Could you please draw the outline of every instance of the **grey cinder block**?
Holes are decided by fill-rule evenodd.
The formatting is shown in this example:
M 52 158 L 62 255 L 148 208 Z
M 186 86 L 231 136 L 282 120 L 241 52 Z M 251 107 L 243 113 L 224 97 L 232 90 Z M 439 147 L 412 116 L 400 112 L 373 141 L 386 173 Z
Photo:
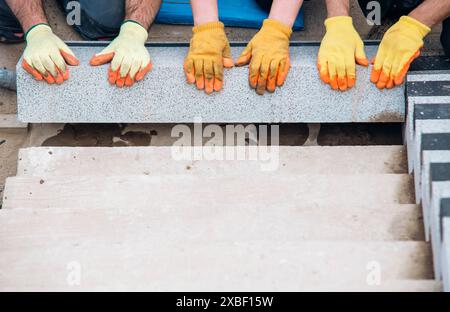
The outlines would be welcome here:
M 357 71 L 358 79 L 355 87 L 347 92 L 332 91 L 329 86 L 321 82 L 317 70 L 318 45 L 291 46 L 291 57 L 292 67 L 284 87 L 277 89 L 275 93 L 259 96 L 248 86 L 248 67 L 242 67 L 225 70 L 225 83 L 222 91 L 208 96 L 191 85 L 186 84 L 182 63 L 187 53 L 188 46 L 149 45 L 148 48 L 154 63 L 153 71 L 142 81 L 129 88 L 119 88 L 109 85 L 107 81 L 107 69 L 109 65 L 94 67 L 88 65 L 89 59 L 103 48 L 104 43 L 94 43 L 84 42 L 71 45 L 81 62 L 80 66 L 71 68 L 71 77 L 63 86 L 51 85 L 36 81 L 18 65 L 18 113 L 20 120 L 34 123 L 45 122 L 132 122 L 177 123 L 192 122 L 197 118 L 201 118 L 203 122 L 311 122 L 402 122 L 405 118 L 405 103 L 404 86 L 390 90 L 378 90 L 369 80 L 371 68 L 358 67 Z M 373 57 L 378 46 L 368 45 L 366 49 L 369 57 Z M 244 47 L 236 46 L 232 48 L 233 57 L 237 57 Z
M 442 235 L 441 222 L 442 224 L 441 215 L 441 199 L 450 197 L 450 181 L 446 181 L 444 182 L 432 182 L 430 214 L 431 216 L 430 220 L 431 234 L 431 242 L 433 254 L 435 277 L 438 280 L 442 279 L 442 269 L 443 265 L 442 261 L 442 242 L 443 238 Z
M 450 80 L 450 70 L 439 70 L 444 68 L 442 64 L 434 62 L 435 61 L 428 62 L 429 57 L 422 57 L 423 63 L 419 68 L 434 69 L 432 70 L 428 70 L 410 71 L 407 76 L 406 92 L 407 94 L 407 109 L 406 132 L 405 136 L 408 148 L 408 166 L 411 174 L 414 166 L 414 139 L 414 125 L 416 119 L 447 119 L 445 116 L 440 117 L 432 116 L 422 116 L 422 118 L 415 111 L 416 104 L 417 105 L 425 106 L 427 104 L 439 104 L 446 103 L 450 104 L 450 93 L 446 93 L 442 94 L 442 89 L 447 85 Z M 419 59 L 415 64 L 420 63 Z
M 433 106 L 437 105 L 450 104 L 450 96 L 408 96 L 407 101 L 407 114 L 405 131 L 405 135 L 407 147 L 408 157 L 408 164 L 409 172 L 412 173 L 414 168 L 415 144 L 414 140 L 415 128 L 415 121 L 417 115 L 415 111 L 415 107 L 420 105 L 420 106 L 424 107 L 427 105 Z M 421 119 L 447 119 L 445 118 L 431 118 L 431 116 L 425 116 L 428 118 L 418 118 Z
M 444 291 L 446 292 L 450 292 L 450 217 L 446 217 L 443 221 L 443 236 L 444 236 L 442 244 L 442 253 L 443 273 L 443 277 Z
M 431 141 L 435 139 L 430 137 L 431 135 L 436 134 L 444 134 L 448 133 L 448 137 L 450 138 L 450 122 L 447 120 L 416 120 L 415 124 L 414 143 L 413 145 L 414 149 L 414 153 L 412 157 L 414 157 L 414 176 L 415 180 L 416 202 L 420 204 L 421 177 L 422 161 L 421 157 L 424 150 L 445 150 L 450 149 L 450 140 L 446 146 L 442 147 L 438 144 L 433 145 Z M 422 146 L 424 142 L 429 144 L 425 144 L 425 147 Z M 407 156 L 411 157 L 411 153 Z
M 422 166 L 420 182 L 420 195 L 422 205 L 424 222 L 425 237 L 428 242 L 430 238 L 430 218 L 431 196 L 430 166 L 431 163 L 443 163 L 450 162 L 450 151 L 423 151 L 422 156 L 423 162 Z

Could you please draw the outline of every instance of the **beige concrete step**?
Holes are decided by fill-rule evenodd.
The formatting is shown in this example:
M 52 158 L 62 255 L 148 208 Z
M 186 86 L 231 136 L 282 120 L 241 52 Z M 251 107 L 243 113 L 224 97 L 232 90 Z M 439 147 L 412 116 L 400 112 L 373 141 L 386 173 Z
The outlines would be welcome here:
M 267 206 L 276 208 L 283 205 L 290 206 L 307 207 L 323 205 L 343 206 L 364 205 L 375 207 L 392 204 L 412 204 L 414 200 L 412 190 L 412 178 L 405 174 L 377 174 L 373 175 L 299 175 L 207 176 L 177 175 L 157 176 L 138 175 L 132 176 L 72 176 L 47 178 L 20 176 L 8 178 L 5 187 L 3 206 L 5 209 L 18 208 L 102 208 L 122 207 L 130 210 L 139 207 L 166 207 L 170 201 L 170 207 L 181 206 L 192 206 L 203 211 L 217 207 L 228 207 L 246 202 L 253 207 Z
M 308 207 L 295 204 L 291 205 L 259 206 L 254 205 L 249 201 L 236 205 L 228 206 L 221 204 L 205 206 L 188 202 L 183 205 L 175 205 L 169 202 L 163 205 L 149 203 L 146 207 L 111 207 L 107 209 L 75 208 L 43 208 L 33 209 L 25 208 L 3 209 L 0 213 L 0 230 L 8 239 L 7 243 L 18 247 L 27 241 L 21 233 L 31 233 L 41 237 L 52 236 L 55 232 L 62 237 L 69 236 L 82 229 L 84 233 L 106 243 L 112 237 L 138 237 L 148 232 L 153 236 L 172 241 L 192 240 L 223 241 L 269 240 L 274 242 L 296 240 L 303 241 L 307 240 L 402 241 L 419 241 L 424 239 L 423 229 L 419 222 L 420 210 L 416 205 L 390 205 L 381 207 L 312 205 Z
M 28 127 L 28 124 L 19 121 L 16 114 L 0 114 L 0 130 L 9 132 L 26 131 Z
M 1 279 L 0 288 L 19 290 L 26 287 L 36 290 L 66 290 L 70 289 L 91 290 L 142 290 L 225 291 L 304 290 L 322 288 L 347 289 L 353 286 L 392 280 L 417 279 L 433 279 L 429 246 L 422 242 L 328 242 L 324 241 L 296 242 L 253 241 L 249 242 L 192 242 L 188 240 L 177 243 L 152 236 L 150 230 L 138 240 L 129 240 L 125 237 L 111 239 L 108 243 L 98 242 L 95 237 L 85 235 L 81 229 L 71 237 L 62 238 L 56 234 L 44 237 L 37 235 L 25 246 L 6 245 L 4 234 L 0 239 L 0 249 L 2 256 L 0 260 Z M 69 285 L 75 282 L 81 283 L 77 288 Z
M 20 150 L 17 174 L 42 176 L 46 175 L 71 176 L 86 175 L 163 174 L 229 174 L 252 175 L 256 172 L 271 171 L 287 174 L 357 174 L 380 173 L 407 173 L 406 163 L 406 154 L 403 146 L 393 146 L 297 147 L 289 147 L 283 146 L 278 149 L 266 150 L 267 146 L 261 148 L 260 153 L 252 154 L 248 149 L 240 147 L 240 151 L 245 150 L 243 160 L 226 161 L 222 160 L 208 160 L 207 149 L 196 148 L 195 155 L 201 155 L 203 160 L 194 160 L 188 157 L 182 157 L 171 147 L 49 147 L 29 148 Z M 215 156 L 226 159 L 224 148 L 217 148 Z M 236 156 L 238 147 L 227 147 Z M 257 156 L 250 158 L 253 154 Z
M 277 289 L 280 291 L 286 291 L 325 292 L 340 292 L 344 291 L 355 292 L 442 292 L 443 288 L 442 283 L 430 279 L 428 280 L 400 280 L 382 281 L 381 284 L 371 284 L 365 283 L 348 285 L 334 284 L 315 285 L 310 287 L 296 280 L 287 281 L 280 286 L 276 285 L 273 287 L 258 287 L 262 290 L 273 291 Z M 89 285 L 89 287 L 85 287 L 81 285 L 63 285 L 59 286 L 51 285 L 28 285 L 11 285 L 0 288 L 3 291 L 37 291 L 41 290 L 50 291 L 77 291 L 81 290 L 92 291 L 108 291 L 153 290 L 154 288 L 138 285 L 111 285 L 107 286 L 103 285 Z M 225 285 L 222 289 L 233 291 L 237 287 Z M 252 292 L 256 291 L 247 286 L 245 288 L 241 287 L 242 291 L 246 290 Z M 186 288 L 195 290 L 194 285 L 190 285 Z M 178 290 L 185 291 L 180 287 L 175 288 Z M 169 288 L 164 288 L 164 290 Z

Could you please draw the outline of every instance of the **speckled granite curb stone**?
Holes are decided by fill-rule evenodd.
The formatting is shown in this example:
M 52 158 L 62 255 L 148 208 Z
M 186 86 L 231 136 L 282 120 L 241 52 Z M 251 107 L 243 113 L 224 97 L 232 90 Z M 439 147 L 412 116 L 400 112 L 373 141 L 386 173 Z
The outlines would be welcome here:
M 130 88 L 117 88 L 107 83 L 107 65 L 98 67 L 90 67 L 87 63 L 93 54 L 101 50 L 104 43 L 95 43 L 83 42 L 74 44 L 72 48 L 81 61 L 81 66 L 71 68 L 71 79 L 61 86 L 36 81 L 17 65 L 18 93 L 18 116 L 21 121 L 39 123 L 75 122 L 79 123 L 124 122 L 187 123 L 199 118 L 204 122 L 236 122 L 241 123 L 292 122 L 402 122 L 405 118 L 405 104 L 404 87 L 381 91 L 369 82 L 370 68 L 358 67 L 356 87 L 347 92 L 333 91 L 319 80 L 316 66 L 318 46 L 311 44 L 291 47 L 292 67 L 285 86 L 274 93 L 258 96 L 248 85 L 248 67 L 234 68 L 226 71 L 223 91 L 209 96 L 186 83 L 182 67 L 187 50 L 187 46 L 155 45 L 148 46 L 155 68 L 143 81 Z M 369 44 L 366 48 L 369 58 L 373 57 L 377 47 Z M 243 47 L 232 47 L 233 56 L 237 58 Z

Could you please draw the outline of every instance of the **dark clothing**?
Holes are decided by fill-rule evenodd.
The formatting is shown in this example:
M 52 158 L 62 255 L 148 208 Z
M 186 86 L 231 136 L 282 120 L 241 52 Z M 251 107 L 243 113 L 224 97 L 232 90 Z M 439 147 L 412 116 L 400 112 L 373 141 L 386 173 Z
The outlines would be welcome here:
M 20 24 L 4 0 L 0 0 L 0 41 L 10 43 L 23 41 L 23 37 L 22 30 Z
M 87 40 L 95 40 L 105 38 L 111 38 L 116 36 L 119 32 L 120 27 L 125 15 L 125 0 L 77 0 L 80 4 L 80 25 L 73 25 L 83 38 Z M 20 24 L 4 0 L 0 0 L 0 38 L 7 42 L 14 42 L 23 41 L 24 37 L 16 34 L 24 33 Z M 65 14 L 69 14 L 73 9 L 72 7 L 67 7 L 67 4 L 74 0 L 56 0 Z
M 260 7 L 266 11 L 266 12 L 270 12 L 270 11 L 272 4 L 273 0 L 256 0 L 256 1 Z
M 381 18 L 398 18 L 404 15 L 408 14 L 423 2 L 422 0 L 379 0 L 381 7 Z M 450 17 L 443 22 L 443 29 L 441 35 L 441 42 L 446 55 L 450 58 Z M 361 8 L 365 16 L 369 13 L 367 10 L 367 4 L 372 0 L 358 0 Z

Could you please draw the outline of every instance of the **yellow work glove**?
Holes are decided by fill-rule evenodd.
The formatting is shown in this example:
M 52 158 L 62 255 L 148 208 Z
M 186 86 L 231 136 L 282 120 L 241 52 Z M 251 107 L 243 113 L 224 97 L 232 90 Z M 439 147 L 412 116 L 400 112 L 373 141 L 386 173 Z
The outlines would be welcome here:
M 389 29 L 384 36 L 379 47 L 375 60 L 371 77 L 371 81 L 376 84 L 378 88 L 382 89 L 386 88 L 390 89 L 396 85 L 402 84 L 411 64 L 420 54 L 420 50 L 424 44 L 423 39 L 431 30 L 429 27 L 412 18 L 404 15 L 400 20 Z
M 363 66 L 368 66 L 369 62 L 364 51 L 364 44 L 353 25 L 352 18 L 348 16 L 339 16 L 330 18 L 325 21 L 326 33 L 321 44 L 318 55 L 318 68 L 320 75 L 322 81 L 330 85 L 334 89 L 344 91 L 354 86 L 356 79 L 356 63 Z
M 290 68 L 290 61 L 289 42 L 292 32 L 291 28 L 275 20 L 270 19 L 266 19 L 261 29 L 253 38 L 249 43 L 237 61 L 236 65 L 241 66 L 250 63 L 249 74 L 249 82 L 251 87 L 255 89 L 258 94 L 262 95 L 265 91 L 274 92 L 277 85 L 280 88 L 284 83 Z
M 190 44 L 190 48 L 184 63 L 184 69 L 188 84 L 192 84 L 196 83 L 197 89 L 204 90 L 208 94 L 220 91 L 223 85 L 223 67 L 230 68 L 234 66 L 231 54 L 229 42 L 226 36 L 223 23 L 219 22 L 213 22 L 201 25 L 192 28 L 193 35 Z
M 45 24 L 39 24 L 34 26 L 27 32 L 26 37 L 27 45 L 24 54 L 22 64 L 23 68 L 38 80 L 44 80 L 50 84 L 60 84 L 69 78 L 69 70 L 66 63 L 70 65 L 75 66 L 79 64 L 79 61 L 65 43 L 54 34 L 49 26 Z
M 128 86 L 132 86 L 134 82 L 142 80 L 147 73 L 151 70 L 152 64 L 149 53 L 145 46 L 145 43 L 148 37 L 148 33 L 146 29 L 138 23 L 133 21 L 128 20 L 122 24 L 119 35 L 102 51 L 94 56 L 90 61 L 91 66 L 96 66 L 111 62 L 109 70 L 108 79 L 110 83 L 119 87 Z

